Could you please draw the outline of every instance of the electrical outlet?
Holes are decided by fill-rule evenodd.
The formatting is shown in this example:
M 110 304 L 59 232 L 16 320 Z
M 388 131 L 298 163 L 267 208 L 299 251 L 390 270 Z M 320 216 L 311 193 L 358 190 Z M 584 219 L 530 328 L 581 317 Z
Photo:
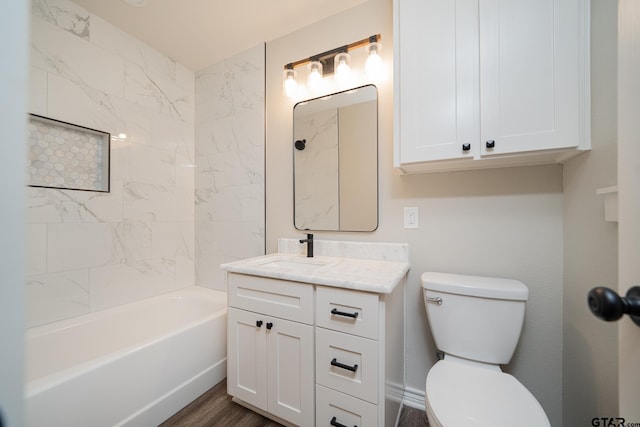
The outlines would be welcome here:
M 404 229 L 415 229 L 419 228 L 419 211 L 418 207 L 404 207 Z

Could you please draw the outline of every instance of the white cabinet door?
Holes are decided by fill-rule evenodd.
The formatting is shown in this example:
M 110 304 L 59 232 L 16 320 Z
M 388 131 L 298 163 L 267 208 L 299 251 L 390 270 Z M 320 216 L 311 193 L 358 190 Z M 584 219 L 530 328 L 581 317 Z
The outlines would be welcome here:
M 229 307 L 228 312 L 228 347 L 227 370 L 228 375 L 227 386 L 227 392 L 258 408 L 267 410 L 267 360 L 265 330 L 265 325 L 258 326 L 260 321 L 264 322 L 265 316 L 251 312 Z
M 258 408 L 298 425 L 310 425 L 314 418 L 314 339 L 312 326 L 267 316 L 261 314 L 229 307 L 228 312 L 228 331 L 227 392 Z
M 457 158 L 472 158 L 479 153 L 479 116 L 478 37 L 477 0 L 395 0 L 396 23 L 395 32 L 397 38 L 395 46 L 396 77 L 394 81 L 396 101 L 396 163 L 409 163 Z
M 589 148 L 588 1 L 582 0 L 394 0 L 395 58 L 394 103 L 395 143 L 394 164 L 407 172 L 468 169 L 559 162 Z
M 579 0 L 512 0 L 505 2 L 494 0 L 484 0 L 479 3 L 480 63 L 480 79 L 481 155 L 488 155 L 576 147 L 581 139 L 580 108 L 581 83 L 586 79 L 581 72 L 585 67 L 581 66 L 579 54 L 581 12 Z
M 268 412 L 297 425 L 313 425 L 314 416 L 314 338 L 312 326 L 271 317 L 267 322 L 266 336 L 267 340 L 267 357 Z

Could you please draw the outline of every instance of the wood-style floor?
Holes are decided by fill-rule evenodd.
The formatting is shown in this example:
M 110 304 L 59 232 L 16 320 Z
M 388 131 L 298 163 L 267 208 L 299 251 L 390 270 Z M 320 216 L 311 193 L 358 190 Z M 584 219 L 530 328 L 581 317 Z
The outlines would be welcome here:
M 224 427 L 228 426 L 237 427 L 281 427 L 281 425 L 249 410 L 231 401 L 231 397 L 226 392 L 226 379 L 206 392 L 163 423 L 160 427 L 200 427 L 219 426 Z M 414 408 L 403 407 L 398 426 L 403 427 L 423 427 L 428 426 L 425 412 Z

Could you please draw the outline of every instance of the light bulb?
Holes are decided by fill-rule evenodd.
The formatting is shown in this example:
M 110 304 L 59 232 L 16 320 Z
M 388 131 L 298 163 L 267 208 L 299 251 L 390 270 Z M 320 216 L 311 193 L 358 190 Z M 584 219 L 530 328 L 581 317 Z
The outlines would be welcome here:
M 308 73 L 307 84 L 310 90 L 317 90 L 321 88 L 322 82 L 322 73 L 323 65 L 318 61 L 311 61 L 308 66 Z
M 291 77 L 288 77 L 284 84 L 284 90 L 285 94 L 289 97 L 295 97 L 296 91 L 297 93 L 297 88 L 298 86 L 296 80 Z
M 381 45 L 376 42 L 371 42 L 367 47 L 368 52 L 368 56 L 365 65 L 365 72 L 370 79 L 377 81 L 381 79 L 382 75 L 382 59 L 380 53 Z
M 283 92 L 286 96 L 291 98 L 295 98 L 297 94 L 298 85 L 296 79 L 296 71 L 293 69 L 285 69 L 283 73 Z
M 335 78 L 337 82 L 342 84 L 347 83 L 350 79 L 351 70 L 350 65 L 350 55 L 345 52 L 336 55 L 335 60 Z

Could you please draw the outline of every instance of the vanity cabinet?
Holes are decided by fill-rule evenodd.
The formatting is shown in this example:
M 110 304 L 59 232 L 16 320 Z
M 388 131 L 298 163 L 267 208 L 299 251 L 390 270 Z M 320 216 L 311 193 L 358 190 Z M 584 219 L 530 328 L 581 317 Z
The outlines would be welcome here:
M 507 2 L 470 0 L 394 0 L 394 62 L 395 66 L 394 99 L 394 164 L 404 173 L 470 169 L 559 162 L 590 149 L 589 110 L 588 0 L 524 0 Z
M 370 292 L 236 273 L 227 273 L 228 297 L 228 328 L 227 391 L 237 402 L 285 424 L 304 426 L 393 426 L 399 412 L 404 388 L 404 339 L 403 324 L 404 302 L 404 280 L 389 293 Z
M 228 328 L 227 391 L 252 409 L 270 414 L 281 420 L 302 426 L 314 425 L 314 341 L 313 318 L 313 288 L 304 284 L 267 278 L 233 274 L 228 276 L 229 301 Z

